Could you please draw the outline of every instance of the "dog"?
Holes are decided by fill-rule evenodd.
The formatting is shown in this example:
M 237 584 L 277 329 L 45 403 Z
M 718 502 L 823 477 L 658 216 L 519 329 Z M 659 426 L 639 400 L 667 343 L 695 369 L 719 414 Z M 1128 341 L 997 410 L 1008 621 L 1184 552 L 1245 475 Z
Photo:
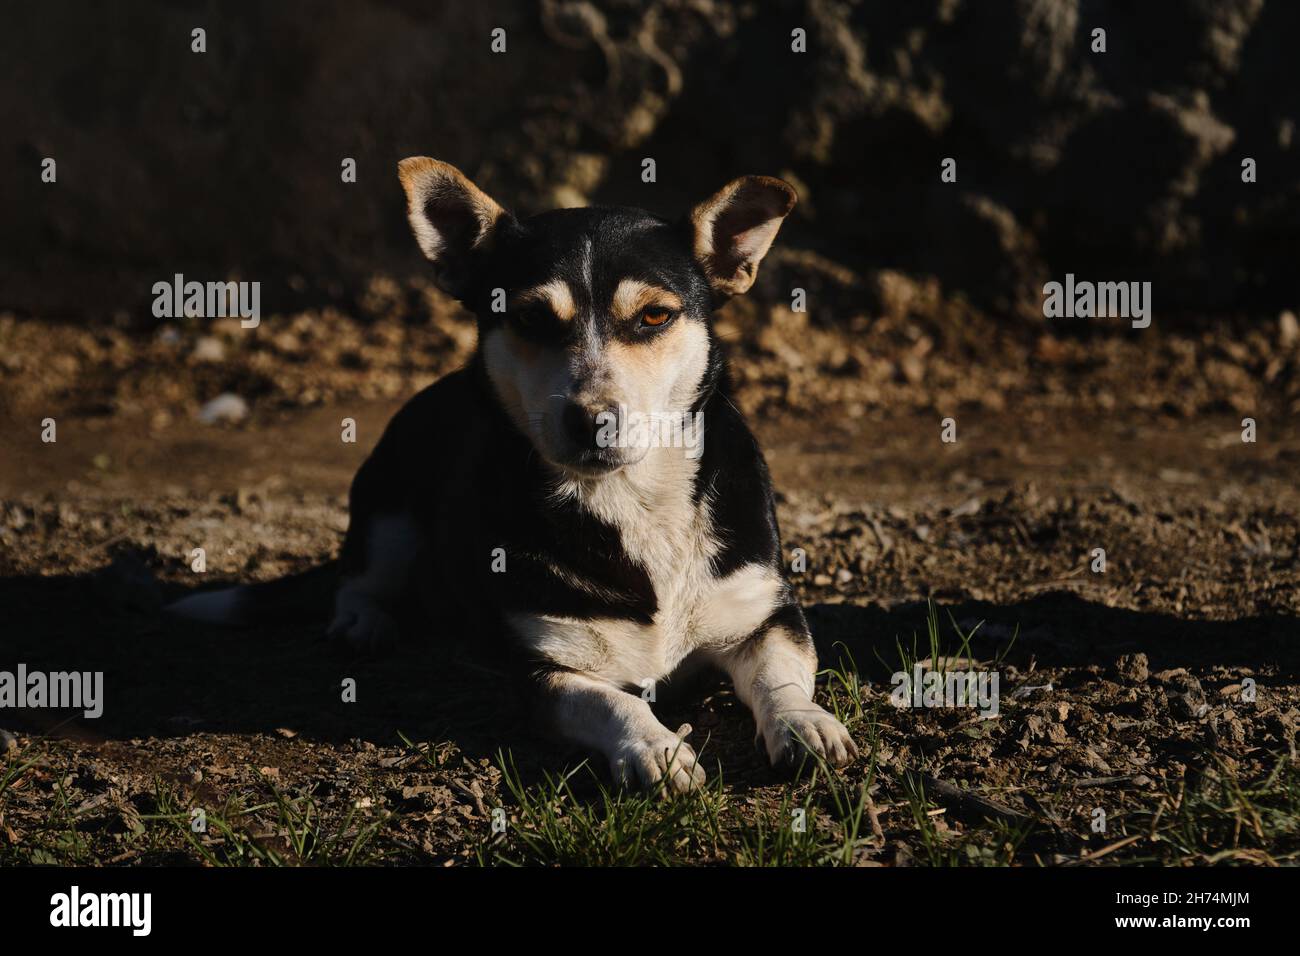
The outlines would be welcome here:
M 760 448 L 732 399 L 728 369 L 711 315 L 727 298 L 746 292 L 797 196 L 787 182 L 761 175 L 736 178 L 676 222 L 624 207 L 568 208 L 516 219 L 451 164 L 414 156 L 398 164 L 410 225 L 438 285 L 478 316 L 478 347 L 468 364 L 419 393 L 395 415 L 351 486 L 349 527 L 339 560 L 331 634 L 365 648 L 394 639 L 398 604 L 415 595 L 435 628 L 503 633 L 540 715 L 559 737 L 605 757 L 616 781 L 670 792 L 701 786 L 706 776 L 692 747 L 655 717 L 644 690 L 701 663 L 723 671 L 754 716 L 758 742 L 777 767 L 815 757 L 840 767 L 857 757 L 855 744 L 841 722 L 814 702 L 815 651 L 805 617 L 785 573 L 770 476 Z M 277 582 L 189 596 L 170 608 L 185 617 L 237 623 L 258 620 Z M 669 442 L 653 427 L 626 441 L 621 420 L 638 413 L 652 423 L 686 421 Z

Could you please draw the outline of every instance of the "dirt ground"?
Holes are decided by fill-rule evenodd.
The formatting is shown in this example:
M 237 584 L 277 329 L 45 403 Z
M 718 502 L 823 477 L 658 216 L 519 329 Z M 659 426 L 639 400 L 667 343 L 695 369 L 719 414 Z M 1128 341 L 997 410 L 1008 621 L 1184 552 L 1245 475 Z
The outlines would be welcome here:
M 806 552 L 806 569 L 795 574 L 827 673 L 820 693 L 853 730 L 863 757 L 840 775 L 780 776 L 753 747 L 753 722 L 723 682 L 703 681 L 656 705 L 670 726 L 687 723 L 713 781 L 705 793 L 667 802 L 605 791 L 604 767 L 574 769 L 584 758 L 536 738 L 503 679 L 466 650 L 474 635 L 411 634 L 389 655 L 365 658 L 323 641 L 317 619 L 251 633 L 177 624 L 158 615 L 159 604 L 200 585 L 271 578 L 330 559 L 342 542 L 348 481 L 402 398 L 461 361 L 474 340 L 471 326 L 426 289 L 375 282 L 371 315 L 315 313 L 266 320 L 261 327 L 85 328 L 0 317 L 0 669 L 104 671 L 106 705 L 98 720 L 60 711 L 0 710 L 0 863 L 840 863 L 867 864 L 1295 863 L 1300 853 L 1300 770 L 1294 745 L 1300 714 L 1300 421 L 1300 343 L 1292 319 L 1190 324 L 1179 333 L 1114 329 L 1067 335 L 978 316 L 924 285 L 886 276 L 876 287 L 876 313 L 829 327 L 783 310 L 732 309 L 721 326 L 734 347 L 740 396 L 774 469 L 785 547 Z M 964 708 L 899 709 L 890 704 L 891 675 L 915 662 L 956 670 L 965 659 L 1000 676 L 1000 710 L 992 720 Z M 203 423 L 205 403 L 227 392 L 244 400 L 229 422 Z M 357 421 L 358 443 L 340 442 L 341 419 Z M 57 420 L 57 442 L 40 441 L 43 418 Z M 194 547 L 206 549 L 206 574 L 189 569 Z M 341 702 L 343 679 L 356 679 L 357 702 Z M 1256 420 L 1257 442 L 1242 442 L 1243 417 Z M 206 833 L 189 826 L 193 808 L 204 808 Z M 945 417 L 954 418 L 956 442 L 940 440 Z

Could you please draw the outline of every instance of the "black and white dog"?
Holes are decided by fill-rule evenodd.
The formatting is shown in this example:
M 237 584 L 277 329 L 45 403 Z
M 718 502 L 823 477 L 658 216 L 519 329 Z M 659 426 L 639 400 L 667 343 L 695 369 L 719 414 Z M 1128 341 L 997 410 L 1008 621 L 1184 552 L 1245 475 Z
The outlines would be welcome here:
M 745 292 L 797 196 L 780 179 L 752 176 L 735 180 L 676 223 L 633 208 L 562 209 L 518 221 L 449 164 L 419 156 L 399 163 L 412 229 L 441 286 L 477 314 L 480 342 L 471 363 L 418 394 L 396 415 L 352 484 L 350 525 L 341 556 L 332 633 L 362 646 L 382 642 L 394 634 L 396 604 L 415 594 L 438 627 L 501 631 L 526 666 L 527 681 L 550 725 L 563 737 L 605 755 L 617 780 L 686 790 L 705 780 L 692 748 L 656 718 L 642 691 L 692 663 L 712 664 L 726 673 L 750 710 L 772 763 L 794 763 L 810 752 L 837 766 L 851 761 L 857 750 L 843 725 L 813 701 L 816 654 L 803 614 L 785 575 L 769 474 L 760 449 L 735 405 L 710 314 L 729 296 Z M 261 584 L 185 598 L 172 611 L 208 620 L 255 621 Z

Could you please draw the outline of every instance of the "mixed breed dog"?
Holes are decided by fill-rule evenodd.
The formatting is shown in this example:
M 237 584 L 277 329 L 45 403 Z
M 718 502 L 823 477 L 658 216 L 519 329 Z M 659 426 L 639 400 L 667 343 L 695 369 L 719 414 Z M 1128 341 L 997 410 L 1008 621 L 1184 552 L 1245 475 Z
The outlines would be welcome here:
M 675 222 L 632 208 L 565 208 L 518 220 L 446 162 L 415 156 L 399 163 L 411 227 L 439 285 L 478 316 L 478 348 L 468 364 L 419 393 L 397 413 L 351 485 L 349 527 L 339 561 L 331 634 L 365 648 L 393 639 L 401 610 L 415 604 L 433 629 L 499 633 L 541 717 L 563 739 L 603 754 L 620 783 L 687 791 L 706 779 L 683 728 L 675 733 L 656 718 L 644 690 L 703 664 L 722 670 L 752 714 L 772 764 L 797 764 L 811 754 L 839 767 L 857 752 L 845 727 L 813 700 L 816 654 L 804 615 L 786 576 L 769 473 L 758 444 L 732 400 L 727 366 L 710 317 L 728 297 L 746 292 L 797 195 L 783 180 L 753 175 L 736 179 Z M 287 598 L 282 581 L 190 595 L 169 607 L 181 616 L 236 624 L 257 622 Z M 630 409 L 657 419 L 695 422 L 697 442 L 609 441 L 608 422 Z

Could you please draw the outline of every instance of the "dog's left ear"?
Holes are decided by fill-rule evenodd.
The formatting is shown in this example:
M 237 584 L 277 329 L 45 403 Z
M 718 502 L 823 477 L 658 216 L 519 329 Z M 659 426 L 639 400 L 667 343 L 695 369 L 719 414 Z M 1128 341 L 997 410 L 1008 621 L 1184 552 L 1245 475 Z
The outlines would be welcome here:
M 752 286 L 758 266 L 774 239 L 784 218 L 791 212 L 797 201 L 795 190 L 781 179 L 763 176 L 746 176 L 734 180 L 691 211 L 690 222 L 694 232 L 694 253 L 716 295 L 722 298 L 743 293 Z
M 474 251 L 488 244 L 499 226 L 510 219 L 509 214 L 453 165 L 425 157 L 408 157 L 398 164 L 399 176 L 408 201 L 408 217 L 417 242 L 426 256 L 435 265 L 435 278 L 442 289 L 456 296 L 462 292 Z

